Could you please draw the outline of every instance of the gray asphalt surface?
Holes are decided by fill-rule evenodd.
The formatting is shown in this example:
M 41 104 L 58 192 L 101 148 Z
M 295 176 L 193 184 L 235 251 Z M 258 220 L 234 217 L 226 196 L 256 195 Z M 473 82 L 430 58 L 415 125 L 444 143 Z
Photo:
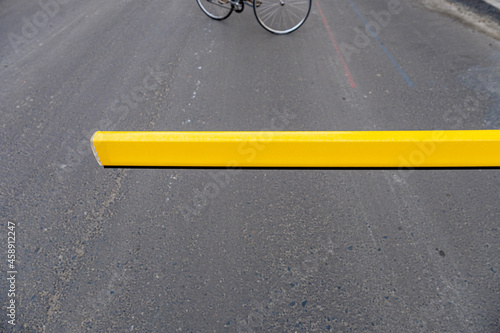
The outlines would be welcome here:
M 95 130 L 393 130 L 500 128 L 500 43 L 451 18 L 429 11 L 414 1 L 350 0 L 342 1 L 314 0 L 311 14 L 304 27 L 289 36 L 274 36 L 260 27 L 249 9 L 222 22 L 212 21 L 201 12 L 195 1 L 122 0 L 104 1 L 44 1 L 45 15 L 39 3 L 26 0 L 0 0 L 0 218 L 4 263 L 7 259 L 7 222 L 16 224 L 16 297 L 8 297 L 7 264 L 2 270 L 0 331 L 5 332 L 328 332 L 499 332 L 500 318 L 500 169 L 425 170 L 419 169 L 365 170 L 291 170 L 105 169 L 97 166 L 88 141 Z M 9 325 L 6 307 L 12 298 L 16 301 L 16 326 Z M 379 35 L 375 39 L 364 23 L 376 22 L 382 10 L 387 12 L 371 30 Z

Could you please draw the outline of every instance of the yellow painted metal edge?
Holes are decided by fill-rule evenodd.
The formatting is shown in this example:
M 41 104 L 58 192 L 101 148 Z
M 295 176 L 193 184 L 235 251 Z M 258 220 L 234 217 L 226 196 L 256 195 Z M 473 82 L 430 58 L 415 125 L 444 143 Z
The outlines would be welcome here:
M 399 167 L 403 168 L 430 167 L 500 167 L 500 130 L 454 130 L 449 131 L 371 131 L 337 132 L 332 131 L 294 132 L 281 131 L 275 132 L 113 132 L 97 131 L 91 139 L 94 153 L 99 163 L 104 166 L 157 167 Z
M 102 166 L 103 166 L 100 160 L 97 152 L 95 148 L 94 142 L 94 138 L 97 133 L 99 133 L 100 132 L 96 132 L 92 135 L 91 140 L 91 146 L 93 154 L 95 158 L 101 167 Z

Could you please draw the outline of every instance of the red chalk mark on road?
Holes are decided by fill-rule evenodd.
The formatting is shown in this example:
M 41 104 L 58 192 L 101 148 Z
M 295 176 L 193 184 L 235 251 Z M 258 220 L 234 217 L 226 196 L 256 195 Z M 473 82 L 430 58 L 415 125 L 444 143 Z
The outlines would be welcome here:
M 352 76 L 345 60 L 335 39 L 331 29 L 317 0 L 315 0 L 315 4 L 317 7 L 322 18 L 324 24 L 329 34 L 331 40 L 334 46 L 342 64 L 345 71 L 345 74 L 349 81 L 351 87 L 355 89 L 356 85 Z

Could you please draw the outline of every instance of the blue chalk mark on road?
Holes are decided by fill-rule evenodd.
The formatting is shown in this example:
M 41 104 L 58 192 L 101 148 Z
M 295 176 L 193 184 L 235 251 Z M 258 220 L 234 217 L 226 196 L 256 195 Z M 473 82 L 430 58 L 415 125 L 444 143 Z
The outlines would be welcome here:
M 409 77 L 403 70 L 384 45 L 382 44 L 377 35 L 370 27 L 366 19 L 357 8 L 353 1 L 354 0 L 349 0 L 350 3 L 353 8 L 361 19 L 365 25 L 365 27 L 370 33 L 382 49 L 387 56 L 391 61 L 410 87 L 414 87 L 413 83 Z

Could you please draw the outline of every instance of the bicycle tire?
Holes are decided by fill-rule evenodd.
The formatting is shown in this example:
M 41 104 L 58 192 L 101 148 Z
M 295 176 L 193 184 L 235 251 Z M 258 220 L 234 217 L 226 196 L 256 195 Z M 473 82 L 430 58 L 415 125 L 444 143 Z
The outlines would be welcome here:
M 218 0 L 196 0 L 199 6 L 206 15 L 215 20 L 223 20 L 230 16 L 234 9 L 234 6 L 228 2 L 224 4 Z
M 254 13 L 257 20 L 263 28 L 272 33 L 280 35 L 287 34 L 297 30 L 299 28 L 304 24 L 308 17 L 312 6 L 312 0 L 253 0 L 260 2 L 259 6 L 254 4 Z

